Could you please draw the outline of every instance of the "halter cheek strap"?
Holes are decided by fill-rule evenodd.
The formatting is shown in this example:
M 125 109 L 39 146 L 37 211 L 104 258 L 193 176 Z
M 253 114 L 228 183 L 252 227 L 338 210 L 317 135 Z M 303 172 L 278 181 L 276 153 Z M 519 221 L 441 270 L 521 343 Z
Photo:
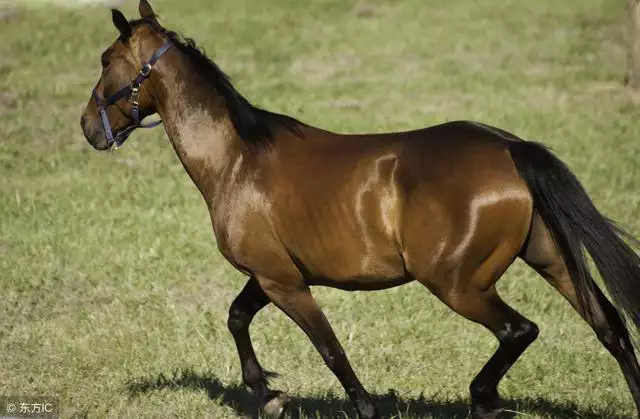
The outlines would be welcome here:
M 131 133 L 138 128 L 152 128 L 163 122 L 160 120 L 145 124 L 140 123 L 140 114 L 139 105 L 137 98 L 142 82 L 148 78 L 154 65 L 160 58 L 172 45 L 169 40 L 153 53 L 151 58 L 143 65 L 138 75 L 129 85 L 122 88 L 105 100 L 99 96 L 95 87 L 92 93 L 98 108 L 107 141 L 108 148 L 114 145 L 116 149 L 121 146 Z M 106 111 L 107 107 L 112 105 L 121 99 L 129 96 L 132 103 L 132 118 L 134 123 L 121 131 L 114 137 L 110 122 Z

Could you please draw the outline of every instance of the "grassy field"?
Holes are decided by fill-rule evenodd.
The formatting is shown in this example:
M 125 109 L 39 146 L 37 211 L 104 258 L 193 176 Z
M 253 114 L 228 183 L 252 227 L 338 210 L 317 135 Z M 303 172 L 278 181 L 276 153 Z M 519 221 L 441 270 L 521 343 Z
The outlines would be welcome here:
M 136 133 L 118 153 L 97 153 L 86 143 L 79 126 L 79 117 L 99 73 L 99 54 L 117 36 L 105 8 L 67 9 L 40 1 L 28 4 L 0 2 L 0 395 L 57 395 L 65 417 L 184 417 L 234 418 L 255 415 L 256 403 L 242 385 L 236 351 L 226 327 L 227 307 L 246 281 L 217 254 L 205 205 L 180 164 L 162 130 Z M 624 68 L 624 3 L 607 0 L 528 1 L 406 0 L 276 0 L 156 1 L 152 3 L 166 25 L 196 39 L 254 103 L 329 129 L 345 132 L 404 130 L 456 119 L 475 119 L 551 145 L 579 176 L 601 210 L 640 237 L 640 113 L 635 98 L 620 87 Z M 385 418 L 466 417 L 469 382 L 497 346 L 489 332 L 456 316 L 421 286 L 413 284 L 383 292 L 353 293 L 321 288 L 314 290 L 365 387 L 375 396 Z M 517 262 L 499 284 L 505 299 L 540 326 L 541 335 L 499 387 L 510 408 L 526 417 L 633 417 L 633 401 L 617 365 L 561 297 L 522 264 Z M 252 327 L 255 348 L 264 366 L 283 375 L 273 383 L 292 396 L 290 417 L 352 417 L 355 413 L 338 383 L 304 335 L 282 314 L 271 306 L 258 315 Z M 136 2 L 130 1 L 121 9 L 134 18 Z

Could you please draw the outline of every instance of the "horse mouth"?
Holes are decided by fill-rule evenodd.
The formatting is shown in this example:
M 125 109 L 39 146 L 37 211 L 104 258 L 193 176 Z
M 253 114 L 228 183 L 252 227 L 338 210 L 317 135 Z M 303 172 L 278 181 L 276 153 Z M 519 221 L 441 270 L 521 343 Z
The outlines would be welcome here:
M 124 143 L 132 133 L 135 127 L 134 126 L 130 126 L 113 132 L 114 136 L 113 140 L 109 143 L 107 148 L 111 150 L 115 150 L 119 147 L 124 144 Z

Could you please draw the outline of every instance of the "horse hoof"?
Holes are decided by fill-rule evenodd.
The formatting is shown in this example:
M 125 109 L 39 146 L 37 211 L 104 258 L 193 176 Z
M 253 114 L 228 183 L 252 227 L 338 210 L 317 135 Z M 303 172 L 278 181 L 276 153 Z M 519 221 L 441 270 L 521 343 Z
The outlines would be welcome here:
M 515 417 L 514 413 L 510 411 L 506 411 L 501 408 L 486 408 L 476 407 L 472 409 L 471 418 L 474 419 L 506 419 Z
M 285 405 L 289 400 L 288 396 L 285 393 L 278 391 L 262 408 L 262 413 L 261 417 L 265 419 L 279 419 L 283 417 L 285 409 Z
M 505 417 L 501 415 L 502 409 L 500 408 L 498 403 L 492 403 L 489 405 L 478 405 L 472 406 L 471 413 L 471 419 L 495 419 Z
M 497 419 L 498 417 L 498 412 L 500 411 L 495 410 L 491 411 L 477 410 L 477 409 L 472 411 L 471 418 L 474 419 Z

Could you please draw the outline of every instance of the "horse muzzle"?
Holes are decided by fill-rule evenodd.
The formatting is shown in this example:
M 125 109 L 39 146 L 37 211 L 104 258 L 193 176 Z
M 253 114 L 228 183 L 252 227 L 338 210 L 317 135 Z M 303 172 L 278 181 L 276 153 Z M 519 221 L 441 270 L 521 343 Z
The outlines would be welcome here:
M 81 118 L 80 124 L 84 135 L 87 140 L 92 147 L 97 150 L 105 150 L 109 148 L 109 145 L 105 133 L 100 124 L 97 124 L 85 115 L 84 114 Z

